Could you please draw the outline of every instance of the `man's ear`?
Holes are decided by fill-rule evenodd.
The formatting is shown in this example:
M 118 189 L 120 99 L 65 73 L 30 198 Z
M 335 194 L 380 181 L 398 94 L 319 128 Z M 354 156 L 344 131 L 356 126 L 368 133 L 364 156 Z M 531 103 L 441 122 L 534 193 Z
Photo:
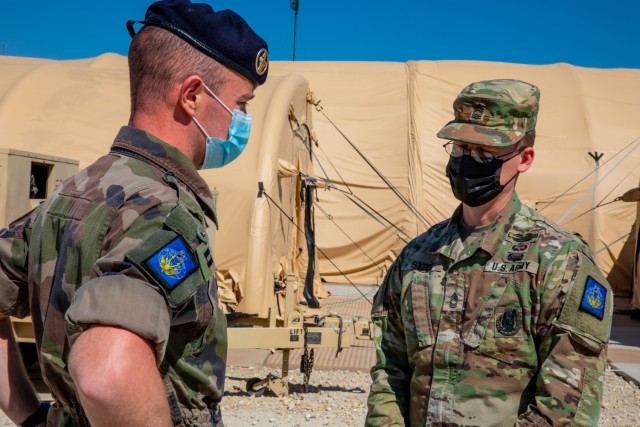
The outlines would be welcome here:
M 520 162 L 518 166 L 518 172 L 523 173 L 527 171 L 531 165 L 534 159 L 535 155 L 535 151 L 533 147 L 526 147 L 523 151 L 520 157 Z
M 203 81 L 201 77 L 197 75 L 193 75 L 186 78 L 181 85 L 179 95 L 179 104 L 184 113 L 189 117 L 195 116 L 197 110 L 202 100 L 204 93 Z

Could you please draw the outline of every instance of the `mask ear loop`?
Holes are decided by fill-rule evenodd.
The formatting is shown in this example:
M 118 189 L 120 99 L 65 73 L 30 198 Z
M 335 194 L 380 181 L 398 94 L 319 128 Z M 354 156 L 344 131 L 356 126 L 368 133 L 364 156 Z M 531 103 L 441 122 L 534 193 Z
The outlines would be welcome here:
M 517 172 L 504 184 L 500 184 L 503 188 L 505 187 L 512 181 L 521 173 Z
M 205 136 L 206 138 L 210 138 L 206 131 L 204 129 L 199 122 L 195 117 L 196 116 L 192 116 L 192 118 L 197 127 L 198 127 Z
M 512 156 L 505 160 L 501 159 L 498 159 L 503 161 L 503 163 L 510 160 L 514 158 L 521 153 L 527 148 L 525 147 L 518 150 L 515 150 L 516 153 Z M 519 175 L 521 173 L 516 171 L 516 173 L 504 184 L 500 184 L 503 188 L 505 187 Z
M 204 83 L 203 84 L 204 88 L 208 91 L 208 93 L 222 105 L 233 117 L 233 112 L 221 101 L 219 97 L 215 95 L 211 89 Z

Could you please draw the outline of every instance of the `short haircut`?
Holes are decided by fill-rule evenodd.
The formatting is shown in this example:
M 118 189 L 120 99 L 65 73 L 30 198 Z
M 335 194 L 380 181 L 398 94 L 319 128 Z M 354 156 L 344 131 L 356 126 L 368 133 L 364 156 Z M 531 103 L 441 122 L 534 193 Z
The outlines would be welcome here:
M 533 130 L 525 133 L 524 137 L 517 143 L 517 147 L 520 148 L 532 147 L 534 146 L 536 134 L 535 129 Z
M 130 80 L 131 112 L 132 117 L 139 111 L 150 111 L 151 106 L 163 102 L 168 88 L 177 83 L 181 82 L 190 75 L 200 75 L 214 93 L 219 92 L 221 87 L 224 83 L 224 66 L 212 58 L 203 53 L 170 32 L 155 26 L 145 26 L 134 37 L 129 48 L 128 57 Z

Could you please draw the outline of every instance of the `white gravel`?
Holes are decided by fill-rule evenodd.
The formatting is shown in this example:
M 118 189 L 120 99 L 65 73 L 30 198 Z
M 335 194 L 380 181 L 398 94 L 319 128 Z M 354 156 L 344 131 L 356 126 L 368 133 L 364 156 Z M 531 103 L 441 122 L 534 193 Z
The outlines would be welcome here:
M 366 400 L 370 383 L 369 373 L 360 372 L 336 371 L 314 371 L 311 376 L 307 394 L 303 389 L 303 377 L 297 369 L 289 374 L 290 392 L 289 397 L 279 398 L 266 395 L 258 397 L 249 396 L 246 390 L 246 380 L 253 377 L 265 378 L 268 373 L 279 375 L 278 369 L 229 367 L 227 373 L 226 394 L 223 400 L 223 416 L 226 427 L 266 426 L 284 426 L 288 427 L 301 426 L 362 426 L 366 415 Z M 634 427 L 640 425 L 640 387 L 611 372 L 605 375 L 603 409 L 599 426 Z M 0 412 L 0 427 L 15 426 Z
M 259 397 L 249 396 L 246 391 L 246 379 L 253 377 L 265 378 L 269 372 L 279 376 L 279 370 L 230 367 L 227 372 L 226 393 L 223 399 L 223 419 L 226 427 L 269 426 L 362 426 L 366 415 L 366 400 L 369 389 L 370 381 L 368 373 L 341 371 L 314 371 L 311 375 L 307 393 L 304 392 L 303 377 L 299 370 L 289 371 L 289 397 L 280 398 L 264 395 Z
M 303 393 L 303 379 L 299 371 L 290 372 L 290 395 L 286 398 L 278 398 L 265 395 L 258 397 L 249 396 L 246 392 L 246 379 L 253 377 L 264 378 L 269 372 L 280 374 L 277 370 L 229 367 L 226 386 L 227 391 L 223 401 L 223 417 L 226 427 L 265 426 L 284 426 L 288 427 L 303 426 L 363 426 L 366 415 L 366 401 L 371 381 L 368 373 L 341 371 L 314 371 L 310 377 L 308 393 Z M 599 426 L 636 427 L 640 424 L 640 388 L 634 383 L 628 381 L 612 372 L 607 372 L 605 376 L 603 406 Z

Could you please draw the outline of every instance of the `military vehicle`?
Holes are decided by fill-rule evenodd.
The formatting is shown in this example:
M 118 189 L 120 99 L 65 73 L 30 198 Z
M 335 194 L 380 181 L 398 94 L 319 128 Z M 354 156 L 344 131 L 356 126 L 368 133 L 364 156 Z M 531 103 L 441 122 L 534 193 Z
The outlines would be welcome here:
M 56 185 L 77 172 L 79 162 L 76 160 L 12 149 L 0 148 L 0 207 L 0 223 L 6 225 L 30 211 L 43 201 L 54 189 Z M 13 327 L 19 342 L 26 343 L 35 343 L 34 335 L 30 316 L 24 319 L 12 318 Z

